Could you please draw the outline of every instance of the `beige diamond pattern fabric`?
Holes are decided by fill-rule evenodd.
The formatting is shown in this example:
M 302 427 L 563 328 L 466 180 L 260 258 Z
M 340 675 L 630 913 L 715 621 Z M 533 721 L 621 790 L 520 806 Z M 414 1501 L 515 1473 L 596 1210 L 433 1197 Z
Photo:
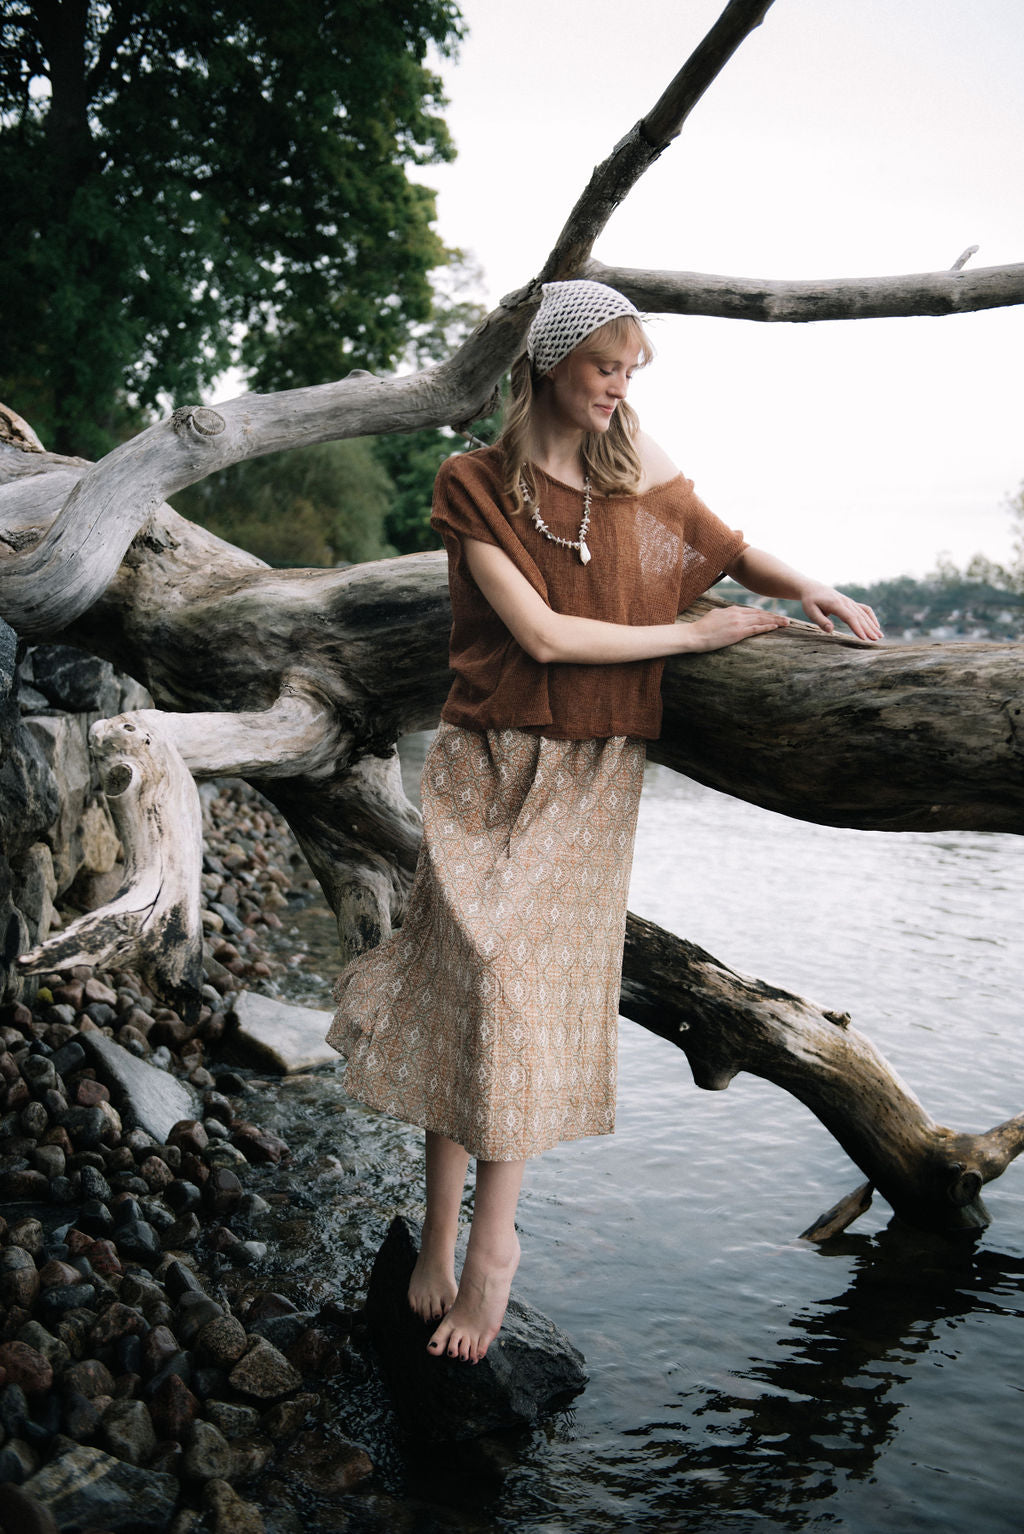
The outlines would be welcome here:
M 346 1088 L 360 1102 L 451 1138 L 482 1160 L 515 1160 L 535 1155 L 559 1142 L 614 1129 L 618 1002 L 628 885 L 646 748 L 636 739 L 557 740 L 514 729 L 477 733 L 443 723 L 425 762 L 422 785 L 424 839 L 404 926 L 394 938 L 356 960 L 340 977 L 336 991 L 339 1007 L 327 1038 L 347 1059 Z

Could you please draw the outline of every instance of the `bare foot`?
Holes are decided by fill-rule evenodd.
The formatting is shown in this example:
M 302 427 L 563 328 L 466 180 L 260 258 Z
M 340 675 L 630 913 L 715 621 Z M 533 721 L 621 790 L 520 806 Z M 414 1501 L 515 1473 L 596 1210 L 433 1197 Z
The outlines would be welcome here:
M 420 1319 L 427 1322 L 440 1320 L 450 1310 L 455 1300 L 458 1288 L 454 1267 L 454 1238 L 432 1237 L 424 1226 L 419 1254 L 410 1281 L 408 1295 L 410 1307 Z
M 514 1247 L 507 1252 L 468 1253 L 455 1300 L 428 1344 L 428 1351 L 437 1356 L 446 1355 L 476 1364 L 484 1357 L 490 1344 L 498 1334 L 507 1307 L 512 1281 L 519 1263 L 520 1249 L 518 1238 L 513 1237 Z

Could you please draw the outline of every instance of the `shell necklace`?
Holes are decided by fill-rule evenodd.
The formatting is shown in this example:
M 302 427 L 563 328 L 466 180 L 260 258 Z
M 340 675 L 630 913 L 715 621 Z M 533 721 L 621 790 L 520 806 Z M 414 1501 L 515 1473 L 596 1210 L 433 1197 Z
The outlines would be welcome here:
M 583 514 L 576 540 L 566 539 L 553 534 L 541 517 L 539 505 L 534 501 L 531 516 L 532 523 L 543 536 L 556 545 L 577 551 L 581 564 L 586 565 L 590 562 L 592 555 L 586 540 L 590 522 L 591 500 L 591 484 L 589 476 L 585 476 L 583 486 Z M 520 490 L 526 503 L 530 504 L 529 489 L 525 482 L 520 480 Z

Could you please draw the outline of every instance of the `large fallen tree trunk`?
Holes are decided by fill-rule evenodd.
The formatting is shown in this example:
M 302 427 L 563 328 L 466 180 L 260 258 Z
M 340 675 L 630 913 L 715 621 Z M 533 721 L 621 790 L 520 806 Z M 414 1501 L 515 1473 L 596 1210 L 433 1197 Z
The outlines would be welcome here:
M 39 973 L 91 957 L 105 963 L 130 954 L 181 1004 L 202 957 L 197 893 L 201 861 L 198 840 L 177 833 L 198 814 L 194 776 L 237 773 L 261 788 L 287 815 L 337 914 L 343 955 L 374 945 L 399 921 L 419 842 L 418 818 L 402 792 L 394 743 L 400 734 L 435 724 L 447 687 L 448 598 L 443 555 L 426 554 L 334 571 L 271 571 L 161 506 L 100 600 L 61 636 L 134 671 L 162 708 L 99 724 L 94 733 L 134 877 L 111 906 L 80 919 L 24 957 L 23 967 Z M 871 646 L 795 624 L 790 629 L 711 654 L 676 657 L 666 668 L 664 730 L 650 756 L 720 789 L 801 818 L 879 829 L 971 827 L 1020 831 L 1024 826 L 1019 647 L 1000 644 Z M 936 1123 L 850 1021 L 758 981 L 746 979 L 682 940 L 630 917 L 622 1005 L 624 1013 L 685 1050 L 699 1086 L 720 1090 L 741 1069 L 763 1076 L 797 1096 L 821 1119 L 869 1180 L 904 1218 L 933 1230 L 977 1230 L 988 1221 L 979 1192 L 1024 1146 L 1024 1118 L 980 1135 L 957 1134 Z M 37 454 L 36 507 L 43 507 L 48 458 Z M 66 493 L 67 465 L 54 464 L 54 509 Z
M 401 733 L 433 724 L 447 688 L 447 596 L 442 555 L 423 555 L 341 571 L 275 571 L 177 517 L 164 498 L 226 464 L 303 443 L 472 420 L 520 346 L 544 279 L 588 274 L 614 281 L 645 307 L 771 321 L 950 312 L 1024 302 L 1024 266 L 964 274 L 962 257 L 951 271 L 900 278 L 793 284 L 598 267 L 592 245 L 616 206 L 670 142 L 726 61 L 766 13 L 771 0 L 734 0 L 658 102 L 596 169 L 538 277 L 503 302 L 445 364 L 405 378 L 356 376 L 316 388 L 179 410 L 92 466 L 46 454 L 26 424 L 0 407 L 0 612 L 24 638 L 62 638 L 112 660 L 147 686 L 160 708 L 97 726 L 95 741 L 126 848 L 128 877 L 115 901 L 21 956 L 24 969 L 37 973 L 88 957 L 134 961 L 186 1008 L 200 965 L 196 776 L 237 772 L 263 790 L 286 814 L 337 915 L 343 958 L 379 941 L 399 918 L 417 854 L 418 818 L 402 794 L 394 743 Z M 834 824 L 892 830 L 956 827 L 1021 831 L 1024 809 L 1019 649 L 1005 645 L 871 647 L 797 626 L 709 655 L 678 657 L 666 667 L 664 733 L 650 755 L 706 783 L 792 815 Z M 974 1137 L 938 1127 L 876 1052 L 842 1018 L 733 972 L 689 945 L 631 918 L 622 1008 L 687 1051 L 698 1084 L 720 1089 L 738 1069 L 762 1074 L 806 1102 L 903 1217 L 937 1231 L 975 1230 L 987 1220 L 978 1194 L 1024 1144 L 1021 1119 Z M 834 1230 L 865 1204 L 863 1188 L 828 1223 Z M 174 783 L 174 823 L 191 829 L 177 838 L 168 815 L 167 783 Z

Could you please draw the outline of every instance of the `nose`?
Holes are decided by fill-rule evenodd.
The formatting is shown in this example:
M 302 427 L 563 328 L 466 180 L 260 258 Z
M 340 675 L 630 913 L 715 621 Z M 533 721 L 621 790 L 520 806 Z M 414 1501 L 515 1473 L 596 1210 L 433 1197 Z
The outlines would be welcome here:
M 624 399 L 627 395 L 629 379 L 626 376 L 616 373 L 609 378 L 608 387 L 608 392 L 617 398 Z

